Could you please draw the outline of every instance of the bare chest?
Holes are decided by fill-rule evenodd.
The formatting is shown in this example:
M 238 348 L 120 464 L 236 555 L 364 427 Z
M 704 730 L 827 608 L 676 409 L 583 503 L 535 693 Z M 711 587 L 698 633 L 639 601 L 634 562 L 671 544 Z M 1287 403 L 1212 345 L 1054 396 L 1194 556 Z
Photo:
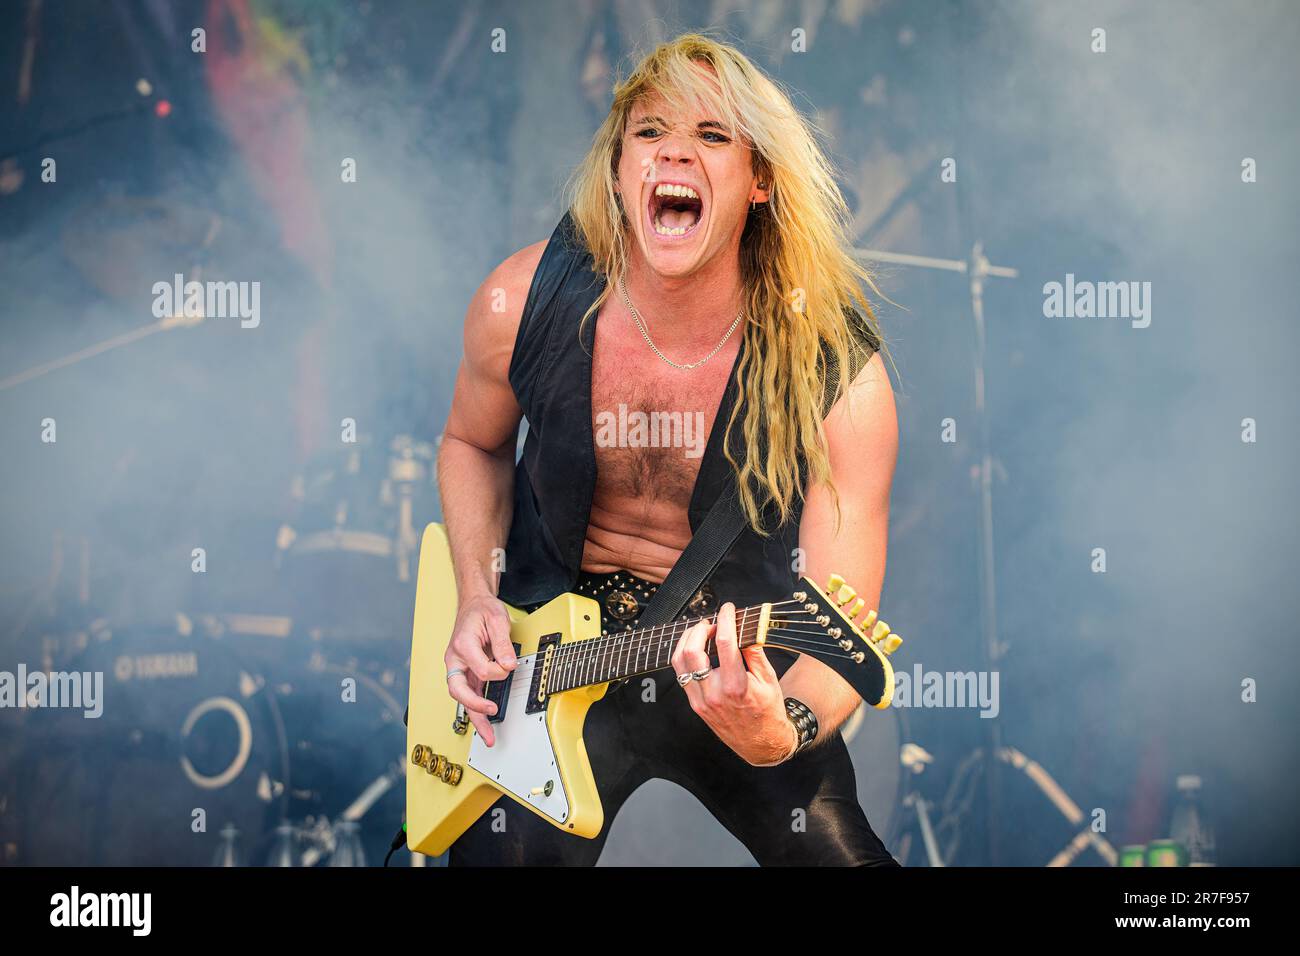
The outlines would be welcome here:
M 686 511 L 704 454 L 734 362 L 739 340 L 733 340 L 701 367 L 687 370 L 674 368 L 655 355 L 628 316 L 620 312 L 602 316 L 597 324 L 592 373 L 592 424 L 597 464 L 597 500 L 610 504 L 620 501 L 645 505 L 659 501 Z M 682 356 L 678 360 L 694 360 L 696 356 Z

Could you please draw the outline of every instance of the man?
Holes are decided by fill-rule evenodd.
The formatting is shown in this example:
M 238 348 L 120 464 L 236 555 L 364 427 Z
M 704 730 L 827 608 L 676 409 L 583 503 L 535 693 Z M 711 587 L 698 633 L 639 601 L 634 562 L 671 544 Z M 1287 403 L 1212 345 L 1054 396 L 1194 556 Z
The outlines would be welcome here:
M 889 494 L 897 447 L 897 417 L 875 334 L 860 283 L 871 281 L 848 252 L 845 204 L 814 138 L 786 96 L 733 47 L 688 34 L 655 49 L 616 90 L 613 105 L 573 183 L 571 208 L 550 240 L 523 249 L 497 267 L 478 290 L 465 318 L 464 355 L 440 452 L 439 479 L 458 585 L 460 611 L 446 658 L 450 689 L 488 745 L 495 742 L 482 682 L 501 679 L 516 666 L 504 601 L 530 609 L 569 589 L 600 600 L 604 629 L 630 628 L 715 501 L 734 481 L 749 525 L 689 606 L 718 620 L 692 629 L 673 655 L 673 673 L 616 687 L 590 709 L 584 737 L 605 808 L 606 830 L 594 841 L 567 834 L 503 798 L 504 831 L 488 812 L 451 848 L 451 864 L 593 864 L 623 800 L 647 778 L 665 778 L 690 790 L 763 864 L 894 864 L 857 803 L 853 764 L 836 730 L 861 701 L 832 670 L 811 657 L 737 646 L 734 606 L 788 597 L 801 570 L 817 580 L 838 571 L 875 607 L 884 576 Z M 609 423 L 637 412 L 680 423 L 680 441 L 657 441 Z M 520 417 L 530 426 L 522 458 L 514 463 Z M 716 638 L 718 665 L 713 669 L 705 643 Z

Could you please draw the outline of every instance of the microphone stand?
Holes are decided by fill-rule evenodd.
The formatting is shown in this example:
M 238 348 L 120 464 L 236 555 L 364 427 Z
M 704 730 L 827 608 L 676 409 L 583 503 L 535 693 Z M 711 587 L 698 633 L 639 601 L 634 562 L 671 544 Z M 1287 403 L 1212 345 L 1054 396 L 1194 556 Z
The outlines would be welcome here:
M 977 479 L 979 484 L 980 572 L 980 596 L 982 631 L 981 657 L 987 672 L 996 669 L 1008 646 L 999 640 L 997 630 L 992 491 L 994 460 L 992 456 L 985 390 L 986 376 L 986 329 L 983 299 L 985 281 L 990 278 L 1017 278 L 1019 274 L 1015 268 L 992 265 L 984 253 L 982 241 L 976 240 L 967 260 L 955 260 L 868 249 L 855 249 L 855 255 L 862 260 L 962 273 L 968 276 L 968 286 L 975 329 L 974 376 L 979 468 Z M 985 772 L 990 863 L 996 866 L 996 829 L 1000 816 L 1001 799 L 996 773 L 996 756 L 1003 748 L 998 720 L 988 721 Z

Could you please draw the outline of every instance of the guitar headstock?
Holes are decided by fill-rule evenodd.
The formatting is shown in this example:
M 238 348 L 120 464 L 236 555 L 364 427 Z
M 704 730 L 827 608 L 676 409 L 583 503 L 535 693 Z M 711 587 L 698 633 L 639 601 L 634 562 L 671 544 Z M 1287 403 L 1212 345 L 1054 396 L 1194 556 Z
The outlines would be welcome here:
M 888 707 L 892 698 L 894 683 L 893 670 L 888 658 L 903 642 L 881 619 L 874 608 L 864 612 L 865 603 L 841 576 L 833 574 L 824 590 L 808 577 L 802 578 L 790 601 L 773 604 L 763 643 L 800 653 L 813 655 L 836 671 L 856 690 L 866 703 L 880 709 Z

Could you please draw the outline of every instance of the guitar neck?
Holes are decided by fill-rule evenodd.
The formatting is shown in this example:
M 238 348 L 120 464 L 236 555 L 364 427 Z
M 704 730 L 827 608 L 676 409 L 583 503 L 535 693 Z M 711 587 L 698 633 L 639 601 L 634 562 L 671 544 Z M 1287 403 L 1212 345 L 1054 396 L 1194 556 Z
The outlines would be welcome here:
M 554 693 L 631 677 L 668 668 L 679 643 L 690 629 L 702 621 L 711 625 L 717 620 L 715 615 L 683 620 L 556 646 L 550 664 L 549 692 Z M 739 644 L 742 648 L 763 642 L 768 628 L 771 604 L 765 603 L 736 610 L 735 618 Z M 706 652 L 712 657 L 716 650 L 716 637 L 708 637 Z

